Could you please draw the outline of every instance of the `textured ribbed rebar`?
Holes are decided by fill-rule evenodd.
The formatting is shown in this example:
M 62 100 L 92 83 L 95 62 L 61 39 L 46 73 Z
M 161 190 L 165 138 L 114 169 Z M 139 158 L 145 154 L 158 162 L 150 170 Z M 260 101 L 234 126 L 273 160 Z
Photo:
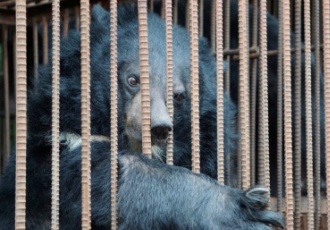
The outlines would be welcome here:
M 150 101 L 149 78 L 149 62 L 148 57 L 149 59 L 148 40 L 147 3 L 147 0 L 138 0 L 138 6 L 139 28 L 139 35 L 140 69 L 140 74 L 141 96 L 142 120 L 142 150 L 144 154 L 151 158 L 151 138 L 150 129 L 151 125 L 150 110 Z
M 167 87 L 167 108 L 171 121 L 173 122 L 174 109 L 173 102 L 173 47 L 172 18 L 172 1 L 170 0 L 165 0 L 165 12 L 166 32 L 165 30 L 166 36 L 166 65 Z M 173 163 L 173 130 L 172 130 L 169 135 L 167 147 L 166 163 L 172 165 Z
M 110 128 L 111 132 L 110 136 L 111 148 L 111 229 L 114 230 L 118 229 L 117 216 L 117 202 L 118 180 L 118 111 L 118 83 L 117 79 L 118 75 L 117 68 L 117 26 L 117 0 L 110 0 L 110 33 L 111 37 L 110 48 L 110 72 L 110 89 L 111 99 L 110 103 L 111 113 Z
M 238 9 L 239 25 L 239 77 L 239 123 L 241 139 L 240 147 L 241 163 L 242 171 L 241 175 L 242 181 L 242 188 L 246 189 L 250 187 L 250 127 L 249 98 L 249 58 L 248 54 L 249 50 L 248 36 L 249 38 L 247 20 L 248 5 L 248 1 L 244 0 L 239 1 Z
M 315 206 L 315 229 L 320 229 L 320 213 L 321 207 L 320 209 L 321 204 L 320 197 L 320 183 L 321 183 L 320 179 L 321 167 L 320 169 L 321 163 L 321 133 L 320 118 L 321 114 L 320 107 L 321 100 L 320 99 L 321 96 L 320 91 L 320 77 L 321 71 L 320 73 L 321 68 L 320 51 L 320 11 L 319 0 L 313 0 L 314 6 L 314 29 L 313 34 L 314 32 L 315 54 L 315 72 L 314 83 L 315 101 L 314 99 L 315 106 L 315 110 L 314 139 L 315 147 L 314 151 L 315 161 L 315 201 L 316 199 Z
M 199 124 L 199 65 L 198 60 L 199 62 L 198 45 L 198 1 L 189 0 L 190 37 L 190 57 L 191 91 L 191 119 L 192 141 L 192 170 L 195 172 L 200 172 L 200 158 L 199 151 L 200 153 Z
M 282 8 L 283 12 L 283 70 L 284 76 L 283 80 L 284 110 L 284 142 L 285 164 L 285 180 L 286 202 L 286 226 L 288 230 L 294 229 L 294 214 L 293 210 L 294 208 L 293 185 L 293 161 L 292 157 L 293 153 L 292 148 L 292 96 L 291 73 L 291 63 L 290 38 L 291 34 L 290 33 L 291 29 L 290 24 L 290 0 L 283 0 Z
M 283 160 L 282 156 L 283 152 L 283 29 L 282 31 L 283 25 L 283 17 L 282 4 L 283 4 L 282 0 L 279 0 L 279 13 L 278 46 L 278 58 L 277 62 L 278 66 L 277 73 L 277 126 L 277 210 L 280 211 L 282 210 L 282 199 L 283 195 L 282 191 L 283 183 L 283 166 L 282 164 Z
M 217 178 L 220 183 L 225 183 L 224 164 L 224 106 L 223 101 L 224 101 L 223 97 L 224 93 L 223 72 L 223 59 L 222 61 L 223 53 L 223 0 L 212 0 L 217 2 L 215 6 L 216 10 L 216 20 L 217 24 L 216 25 L 216 46 L 217 68 L 217 164 L 218 168 L 217 169 L 217 173 L 218 177 Z
M 52 194 L 51 221 L 51 229 L 55 230 L 59 229 L 59 157 L 59 131 L 60 133 L 59 126 L 60 102 L 59 94 L 60 84 L 60 19 L 60 0 L 54 0 L 52 3 Z
M 26 164 L 27 124 L 26 111 L 27 103 L 26 99 L 27 95 L 26 72 L 26 6 L 26 0 L 17 0 L 16 3 L 16 69 L 16 183 L 15 206 L 15 229 L 19 230 L 21 229 L 25 229 L 26 218 Z
M 329 230 L 330 228 L 330 189 L 330 0 L 323 0 L 323 31 L 324 59 L 323 57 L 324 63 L 324 95 L 325 117 L 325 138 L 326 170 L 326 177 L 327 191 L 328 215 L 327 226 Z
M 256 140 L 256 118 L 257 110 L 256 112 L 257 94 L 257 71 L 258 59 L 252 59 L 252 71 L 250 76 L 251 78 L 251 94 L 250 92 L 251 98 L 251 107 L 250 111 L 251 125 L 250 130 L 251 142 L 250 147 L 251 145 L 251 184 L 254 185 L 256 181 L 256 147 L 255 148 Z M 253 8 L 252 35 L 253 33 L 252 42 L 252 49 L 257 49 L 258 43 L 258 0 L 254 0 L 253 3 Z M 259 175 L 261 175 L 263 171 L 259 171 Z M 259 107 L 260 109 L 263 107 Z
M 294 218 L 295 224 L 295 228 L 300 228 L 301 224 L 301 206 L 300 208 L 301 202 L 301 162 L 302 164 L 301 157 L 302 146 L 301 137 L 301 115 L 302 111 L 301 98 L 301 79 L 302 81 L 301 74 L 301 47 L 302 49 L 301 40 L 302 42 L 301 33 L 301 18 L 302 4 L 301 0 L 295 0 L 295 69 L 294 84 L 295 88 L 294 95 L 294 107 L 295 111 L 294 124 L 295 129 L 294 132 L 295 154 L 294 153 L 295 161 L 294 188 L 295 194 L 294 192 L 295 198 L 295 207 L 294 211 L 295 215 Z
M 63 36 L 66 37 L 67 37 L 69 29 L 69 19 L 70 21 L 69 13 L 69 9 L 65 9 L 64 11 L 63 20 Z
M 225 50 L 229 50 L 230 48 L 230 0 L 225 0 L 224 3 L 224 46 Z M 230 97 L 230 71 L 229 68 L 226 72 L 225 70 L 224 85 L 225 91 Z M 231 178 L 230 175 L 230 174 L 232 170 L 230 167 L 230 164 L 228 164 L 225 168 L 226 172 L 225 173 L 226 177 L 225 180 L 227 184 L 229 183 Z M 229 55 L 225 58 L 225 62 L 226 60 L 228 66 L 230 66 L 230 57 Z M 242 174 L 237 172 L 238 177 L 238 181 L 240 181 L 240 175 Z
M 37 21 L 34 17 L 33 22 L 33 52 L 34 72 L 34 78 L 37 79 L 38 77 L 39 60 L 38 43 L 38 26 Z
M 306 146 L 307 168 L 307 184 L 308 208 L 309 206 L 308 213 L 308 230 L 314 230 L 314 205 L 313 170 L 313 135 L 312 130 L 313 132 L 312 123 L 312 90 L 311 67 L 311 19 L 310 0 L 304 0 L 304 26 L 305 48 L 305 98 L 306 128 Z
M 260 66 L 260 80 L 259 93 L 260 97 L 259 108 L 259 145 L 258 147 L 259 151 L 259 159 L 262 159 L 260 163 L 262 163 L 259 173 L 262 172 L 259 177 L 259 182 L 267 188 L 270 189 L 269 156 L 269 132 L 268 101 L 268 73 L 267 50 L 267 0 L 261 0 L 260 3 L 260 60 L 259 58 Z
M 91 153 L 90 138 L 91 134 L 90 129 L 90 122 L 91 124 L 90 115 L 90 54 L 90 5 L 88 0 L 81 0 L 80 4 L 81 22 L 81 124 L 82 146 L 81 151 L 82 157 L 81 161 L 82 185 L 82 229 L 84 230 L 91 229 L 91 164 L 91 160 L 90 151 Z
M 43 41 L 43 46 L 42 44 L 43 50 L 43 63 L 45 66 L 48 62 L 48 23 L 46 17 L 43 17 L 42 19 L 42 23 L 43 37 L 42 35 Z
M 4 146 L 3 163 L 3 167 L 5 170 L 7 164 L 10 152 L 10 116 L 9 97 L 10 99 L 9 90 L 9 80 L 8 51 L 8 27 L 4 25 L 2 29 L 2 33 L 3 55 L 3 69 L 4 99 L 5 112 L 4 137 Z M 1 165 L 0 166 L 0 173 L 1 171 Z M 1 160 L 0 159 L 0 164 L 1 164 Z

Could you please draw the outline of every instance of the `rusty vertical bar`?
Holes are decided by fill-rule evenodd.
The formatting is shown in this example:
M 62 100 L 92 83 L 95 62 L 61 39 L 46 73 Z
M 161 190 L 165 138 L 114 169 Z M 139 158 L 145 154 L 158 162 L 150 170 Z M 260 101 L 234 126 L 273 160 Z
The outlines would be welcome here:
M 4 87 L 4 93 L 5 117 L 4 116 L 5 120 L 4 141 L 4 145 L 3 164 L 3 169 L 5 169 L 7 164 L 10 152 L 10 117 L 9 96 L 10 98 L 9 91 L 9 73 L 8 52 L 8 27 L 4 25 L 2 28 L 2 34 L 3 54 L 3 67 Z
M 165 2 L 164 8 L 165 12 L 166 32 L 165 30 L 166 38 L 166 65 L 167 87 L 167 107 L 170 118 L 173 123 L 174 110 L 173 101 L 173 47 L 172 18 L 172 1 L 170 0 L 164 0 Z M 169 135 L 167 147 L 166 163 L 172 165 L 173 163 L 173 130 L 172 130 Z
M 218 164 L 217 173 L 218 177 L 217 178 L 220 183 L 225 183 L 224 164 L 224 105 L 224 101 L 223 97 L 224 93 L 223 72 L 223 58 L 222 60 L 223 54 L 223 0 L 213 0 L 215 3 L 216 12 L 215 17 L 217 24 L 215 25 L 216 31 L 216 46 L 217 68 L 217 155 L 217 166 Z
M 15 66 L 16 68 L 17 63 L 16 58 L 17 60 L 17 56 L 16 54 L 17 50 L 16 43 L 16 33 L 14 33 L 13 36 L 13 46 L 12 44 L 13 50 L 13 66 Z M 15 103 L 17 100 L 17 93 L 16 95 L 17 87 L 17 75 L 16 71 L 13 71 L 14 82 L 15 88 L 14 93 L 15 93 L 14 97 L 15 99 Z
M 224 9 L 224 46 L 225 50 L 229 50 L 230 48 L 230 0 L 225 0 Z M 228 94 L 230 94 L 230 72 L 229 70 L 225 72 L 225 89 Z M 229 67 L 230 65 L 230 56 L 228 55 L 225 59 L 228 65 Z
M 211 8 L 210 23 L 210 38 L 211 48 L 213 52 L 216 52 L 216 27 L 218 22 L 216 20 L 216 1 L 218 0 L 212 0 L 211 5 L 212 6 Z M 202 24 L 203 26 L 203 23 Z
M 248 0 L 243 0 L 239 2 L 238 10 L 239 24 L 239 88 L 239 106 L 240 110 L 239 115 L 239 122 L 240 132 L 241 138 L 240 149 L 242 172 L 241 176 L 242 180 L 242 188 L 247 189 L 250 185 L 250 128 L 249 99 L 249 50 L 248 35 L 247 14 Z
M 80 11 L 79 7 L 75 7 L 75 11 L 74 9 L 75 13 L 75 27 L 77 31 L 79 30 L 80 26 Z
M 326 173 L 327 195 L 327 204 L 328 208 L 327 217 L 328 215 L 327 224 L 328 229 L 330 229 L 330 171 L 330 0 L 323 0 L 323 44 L 324 46 L 323 51 L 324 55 L 323 59 L 324 63 L 324 94 L 325 116 L 325 143 L 326 165 Z
M 284 98 L 284 142 L 285 164 L 285 180 L 286 202 L 286 226 L 288 230 L 293 229 L 294 227 L 294 215 L 293 211 L 294 207 L 293 186 L 293 161 L 292 157 L 293 153 L 292 148 L 292 97 L 291 74 L 291 65 L 290 38 L 291 34 L 290 33 L 291 29 L 290 24 L 290 0 L 283 0 L 282 8 L 283 14 L 283 64 L 284 80 L 283 84 Z
M 149 62 L 148 57 L 149 59 L 148 40 L 147 3 L 147 0 L 138 0 L 138 6 L 139 28 L 139 45 L 140 59 L 141 91 L 142 125 L 142 150 L 144 154 L 151 158 L 151 136 L 150 131 L 151 127 L 150 112 L 150 101 L 149 78 Z
M 230 0 L 225 0 L 224 3 L 224 48 L 225 50 L 229 50 L 230 48 Z M 224 84 L 225 91 L 230 97 L 230 72 L 229 67 L 227 71 L 225 71 Z M 230 164 L 224 169 L 226 170 L 225 174 L 226 176 L 225 180 L 227 184 L 230 180 L 230 172 L 231 174 Z M 226 60 L 228 66 L 230 66 L 230 57 L 229 55 L 225 58 L 225 62 Z M 240 177 L 241 173 L 237 172 L 238 177 L 236 181 L 240 181 Z
M 199 70 L 198 37 L 198 1 L 194 0 L 189 1 L 190 37 L 190 62 L 191 86 L 190 84 L 191 90 L 191 117 L 192 139 L 192 170 L 197 173 L 200 172 L 200 157 L 199 153 L 200 149 L 199 136 Z
M 295 151 L 294 155 L 295 159 L 294 187 L 295 194 L 294 192 L 295 201 L 294 214 L 295 228 L 300 228 L 301 224 L 301 171 L 301 158 L 302 144 L 301 137 L 302 133 L 301 128 L 301 115 L 302 111 L 301 98 L 301 87 L 302 81 L 301 74 L 301 54 L 301 47 L 302 49 L 301 40 L 302 42 L 301 33 L 301 28 L 302 4 L 301 0 L 295 0 L 295 69 L 294 84 L 295 88 L 294 95 L 294 107 L 295 111 L 294 116 L 294 128 L 295 126 L 294 135 Z
M 161 13 L 160 11 L 161 15 L 161 19 L 162 17 L 165 21 L 165 3 L 166 5 L 165 0 L 162 0 L 161 4 L 162 2 L 161 7 Z
M 34 78 L 37 79 L 38 77 L 39 59 L 38 40 L 38 28 L 37 19 L 35 18 L 33 18 L 33 53 L 34 73 Z
M 70 18 L 69 13 L 69 9 L 64 9 L 63 22 L 63 30 L 62 32 L 64 37 L 67 37 L 69 29 L 69 22 Z
M 199 8 L 198 12 L 199 16 L 199 36 L 203 36 L 204 28 L 204 0 L 199 0 Z M 213 16 L 215 11 L 212 6 L 212 14 L 211 14 L 213 18 Z M 214 27 L 214 24 L 211 23 L 211 26 Z M 212 0 L 212 5 L 213 3 L 216 0 Z
M 118 84 L 117 80 L 118 75 L 117 68 L 117 26 L 117 0 L 110 0 L 110 37 L 111 35 L 110 53 L 111 57 L 110 58 L 110 83 L 111 95 L 110 100 L 111 116 L 110 127 L 111 133 L 110 138 L 111 146 L 111 189 L 111 229 L 115 230 L 118 228 L 117 205 L 118 179 L 118 113 L 118 102 L 117 104 L 118 96 Z
M 269 155 L 269 142 L 268 103 L 268 72 L 267 49 L 267 4 L 266 0 L 261 0 L 260 3 L 260 55 L 259 59 L 260 67 L 260 80 L 259 92 L 260 96 L 259 109 L 259 147 L 258 145 L 259 153 L 259 159 L 263 159 L 261 161 L 262 164 L 259 172 L 262 172 L 259 177 L 259 182 L 265 186 L 270 190 Z
M 82 157 L 81 163 L 82 171 L 81 170 L 82 176 L 82 228 L 84 230 L 91 229 L 91 187 L 90 189 L 91 181 L 91 172 L 90 151 L 91 153 L 90 138 L 91 135 L 90 130 L 90 76 L 90 9 L 90 5 L 88 0 L 81 0 L 80 4 L 81 24 L 81 123 L 82 145 L 81 151 Z
M 60 92 L 60 0 L 54 0 L 52 3 L 52 181 L 51 216 L 51 230 L 59 230 L 59 167 L 59 131 L 60 133 L 59 126 L 60 100 L 59 96 Z
M 42 23 L 43 37 L 43 63 L 45 66 L 48 62 L 48 23 L 46 18 L 45 15 L 42 19 Z
M 321 133 L 321 129 L 320 122 L 321 112 L 320 107 L 321 109 L 320 79 L 321 71 L 320 73 L 321 68 L 320 51 L 320 11 L 319 0 L 314 0 L 314 29 L 313 33 L 314 35 L 315 55 L 315 76 L 314 80 L 315 102 L 314 100 L 315 106 L 315 133 L 314 137 L 315 143 L 315 175 L 315 201 L 316 199 L 315 206 L 315 229 L 320 229 L 320 220 L 321 216 L 320 212 L 321 210 L 320 205 L 321 207 L 320 194 L 320 182 L 321 184 L 320 178 L 321 168 L 320 170 L 321 162 L 321 139 L 320 141 Z
M 255 184 L 256 180 L 256 146 L 255 147 L 256 141 L 256 121 L 257 111 L 256 107 L 257 99 L 257 77 L 258 71 L 257 73 L 258 60 L 259 59 L 255 58 L 251 60 L 252 64 L 252 71 L 250 76 L 251 78 L 251 107 L 250 111 L 251 121 L 251 129 L 250 127 L 251 133 L 251 160 L 250 158 L 251 164 L 251 184 Z M 253 10 L 252 33 L 252 49 L 257 49 L 258 47 L 258 0 L 253 0 Z M 260 169 L 259 174 L 263 173 Z M 259 105 L 259 109 L 263 108 Z
M 277 210 L 280 211 L 282 210 L 282 204 L 283 194 L 282 190 L 283 186 L 283 179 L 282 181 L 283 175 L 283 147 L 283 10 L 282 8 L 283 4 L 283 0 L 279 0 L 279 6 L 278 11 L 279 15 L 278 44 L 278 58 L 277 63 L 278 67 L 277 72 L 277 125 Z
M 186 0 L 185 3 L 186 3 L 185 6 L 186 10 L 185 8 L 185 28 L 190 28 L 190 17 L 189 19 L 190 12 L 189 8 L 190 6 L 190 2 L 194 0 Z
M 307 182 L 308 214 L 308 230 L 314 230 L 314 204 L 313 171 L 313 135 L 312 130 L 313 132 L 312 123 L 312 90 L 311 67 L 311 21 L 310 12 L 311 14 L 310 5 L 310 0 L 304 0 L 304 26 L 305 48 L 305 98 L 306 128 L 306 147 L 307 169 Z
M 26 161 L 27 127 L 27 122 L 26 113 L 27 103 L 26 98 L 27 94 L 26 75 L 26 0 L 17 0 L 16 3 L 16 76 L 17 77 L 16 84 L 16 183 L 15 206 L 15 229 L 25 229 L 26 221 Z
M 149 0 L 149 7 L 150 11 L 152 11 L 153 13 L 154 9 L 154 0 Z
M 174 0 L 174 7 L 173 18 L 173 22 L 174 24 L 178 24 L 178 0 Z

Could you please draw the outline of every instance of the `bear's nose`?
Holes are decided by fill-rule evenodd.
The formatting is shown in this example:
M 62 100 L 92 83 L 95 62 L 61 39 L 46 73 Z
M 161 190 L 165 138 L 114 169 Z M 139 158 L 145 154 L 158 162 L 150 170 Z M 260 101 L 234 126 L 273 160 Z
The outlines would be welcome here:
M 172 127 L 170 126 L 156 126 L 151 129 L 151 132 L 153 139 L 160 141 L 164 141 L 168 138 L 169 134 L 169 133 L 172 129 Z

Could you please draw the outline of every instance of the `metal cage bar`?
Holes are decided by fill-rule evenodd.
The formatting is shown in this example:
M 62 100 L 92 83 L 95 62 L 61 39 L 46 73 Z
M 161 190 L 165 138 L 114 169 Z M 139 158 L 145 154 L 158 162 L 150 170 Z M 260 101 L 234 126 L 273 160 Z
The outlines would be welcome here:
M 43 39 L 43 63 L 45 66 L 48 62 L 48 48 L 49 50 L 48 43 L 48 24 L 46 16 L 42 17 L 42 25 L 43 37 L 42 35 Z
M 165 12 L 165 20 L 166 26 L 165 30 L 166 38 L 166 69 L 167 85 L 166 83 L 167 89 L 167 100 L 166 98 L 168 111 L 172 124 L 173 122 L 174 111 L 173 98 L 173 43 L 172 14 L 172 1 L 170 0 L 164 0 L 165 2 L 164 8 Z M 169 134 L 167 145 L 167 149 L 166 162 L 168 164 L 173 165 L 173 157 L 174 153 L 173 148 L 173 128 L 172 130 Z
M 321 88 L 319 76 L 321 75 L 320 45 L 320 4 L 319 0 L 314 0 L 314 9 L 313 13 L 314 19 L 314 28 L 313 32 L 314 36 L 315 51 L 314 55 L 315 55 L 315 77 L 314 81 L 315 99 L 314 101 L 315 105 L 315 118 L 314 133 L 317 135 L 314 135 L 315 151 L 314 155 L 315 157 L 315 190 L 314 188 L 315 194 L 315 229 L 320 229 L 320 221 L 321 213 L 320 215 L 321 207 L 321 199 L 320 188 L 321 180 L 320 176 L 321 170 L 320 165 L 321 167 L 321 125 L 320 121 L 321 113 L 321 92 L 320 88 Z
M 33 20 L 33 50 L 34 60 L 33 58 L 34 64 L 34 78 L 37 79 L 38 77 L 39 60 L 38 43 L 39 38 L 38 37 L 38 25 L 37 20 L 35 17 Z
M 27 136 L 27 119 L 26 115 L 27 107 L 27 101 L 26 68 L 26 0 L 17 0 L 16 3 L 16 69 L 16 99 L 17 97 L 16 106 L 16 175 L 16 189 L 15 212 L 15 229 L 25 229 L 26 219 L 26 158 Z
M 241 168 L 242 188 L 245 189 L 249 188 L 250 184 L 250 143 L 250 114 L 249 109 L 250 105 L 249 94 L 249 64 L 248 53 L 249 49 L 248 36 L 249 34 L 247 22 L 248 5 L 246 0 L 243 0 L 238 2 L 239 32 L 239 53 L 240 51 L 239 60 L 239 109 L 240 107 L 239 116 L 239 124 L 241 139 L 240 148 Z
M 259 99 L 260 99 L 259 106 L 259 143 L 258 149 L 260 162 L 259 169 L 260 168 L 259 182 L 265 186 L 270 189 L 269 154 L 269 128 L 268 121 L 269 123 L 268 114 L 268 71 L 267 48 L 267 10 L 266 12 L 267 5 L 265 0 L 261 0 L 260 3 L 260 57 L 259 61 L 260 65 Z
M 139 45 L 140 55 L 140 75 L 141 81 L 140 79 L 141 90 L 140 88 L 141 96 L 142 120 L 142 152 L 151 158 L 151 137 L 150 130 L 151 126 L 150 121 L 150 100 L 149 77 L 149 58 L 148 42 L 147 7 L 147 0 L 138 0 L 138 7 L 139 29 L 139 41 L 140 47 Z
M 283 70 L 284 74 L 283 83 L 284 115 L 284 142 L 285 164 L 285 178 L 286 206 L 286 226 L 288 230 L 294 229 L 293 214 L 294 201 L 293 194 L 293 164 L 292 153 L 293 155 L 292 146 L 292 100 L 291 77 L 291 70 L 290 33 L 290 0 L 283 0 L 282 6 L 283 16 Z
M 251 163 L 251 183 L 255 185 L 256 177 L 256 149 L 255 145 L 256 141 L 256 122 L 257 110 L 256 112 L 257 104 L 257 73 L 258 59 L 252 59 L 251 62 L 251 67 L 252 69 L 250 77 L 251 77 L 250 82 L 250 93 L 251 97 L 250 110 L 250 119 L 251 124 L 250 128 L 251 132 L 250 134 L 251 142 L 250 141 L 251 153 L 250 161 Z M 253 8 L 252 31 L 252 49 L 256 49 L 258 46 L 258 10 L 259 12 L 258 5 L 258 0 L 253 0 Z
M 90 140 L 91 134 L 90 126 L 91 122 L 90 115 L 90 51 L 90 5 L 88 0 L 81 0 L 80 4 L 81 24 L 81 135 L 82 144 L 81 151 L 81 169 L 82 196 L 82 229 L 84 230 L 91 229 L 91 158 L 90 154 L 91 150 Z
M 118 228 L 117 205 L 118 179 L 118 123 L 118 83 L 117 79 L 118 74 L 117 67 L 117 54 L 118 56 L 117 47 L 117 10 L 117 0 L 110 0 L 110 40 L 111 38 L 110 47 L 110 86 L 111 101 L 110 103 L 111 113 L 110 128 L 111 132 L 110 136 L 111 148 L 111 161 L 110 159 L 111 167 L 111 228 L 112 230 L 116 230 Z
M 4 114 L 5 118 L 4 131 L 4 149 L 3 160 L 1 163 L 1 159 L 0 161 L 0 165 L 3 161 L 3 168 L 4 170 L 5 168 L 9 158 L 10 150 L 10 109 L 9 102 L 10 104 L 9 98 L 10 94 L 9 93 L 9 70 L 8 49 L 8 26 L 4 25 L 2 29 L 3 54 L 3 68 L 4 90 Z M 1 165 L 0 166 L 0 173 L 1 171 Z
M 223 63 L 222 56 L 223 58 L 223 35 L 222 37 L 223 29 L 223 0 L 213 0 L 216 1 L 216 20 L 217 24 L 216 25 L 216 45 L 217 67 L 217 164 L 218 168 L 217 169 L 217 173 L 218 177 L 217 178 L 220 183 L 225 183 L 225 179 L 224 164 L 225 160 L 224 143 L 224 97 L 223 99 L 224 91 L 224 85 L 223 78 L 224 74 Z
M 60 157 L 59 150 L 59 134 L 60 130 L 59 126 L 60 108 L 60 100 L 59 96 L 60 92 L 60 0 L 54 0 L 52 3 L 52 196 L 51 209 L 52 207 L 51 216 L 51 229 L 55 230 L 59 229 L 59 178 L 60 174 L 59 169 L 59 161 Z
M 199 69 L 198 36 L 198 1 L 191 0 L 189 2 L 190 36 L 190 71 L 191 79 L 190 77 L 191 109 L 191 128 L 192 134 L 191 132 L 192 148 L 192 171 L 199 173 L 200 171 L 200 155 L 199 122 Z
M 328 211 L 327 215 L 328 217 L 327 222 L 327 226 L 330 230 L 330 217 L 329 219 L 330 213 L 330 174 L 330 17 L 330 0 L 323 0 L 323 7 L 322 5 L 323 11 L 323 40 L 324 50 L 323 48 L 324 55 L 323 59 L 324 63 L 324 94 L 325 116 L 325 140 L 326 168 L 326 172 L 327 196 Z
M 302 3 L 300 0 L 296 0 L 295 3 L 295 69 L 294 84 L 295 88 L 294 93 L 294 98 L 295 102 L 294 107 L 295 111 L 294 116 L 294 145 L 295 151 L 294 155 L 295 159 L 294 180 L 294 194 L 295 204 L 294 211 L 295 215 L 294 217 L 295 227 L 298 228 L 301 226 L 301 173 L 301 154 L 302 150 L 301 129 L 301 114 L 302 110 L 301 99 L 301 79 L 301 66 L 302 54 L 301 47 L 302 49 L 301 40 L 301 25 Z
M 304 26 L 305 48 L 305 98 L 306 126 L 306 141 L 307 173 L 307 189 L 308 205 L 309 209 L 308 214 L 308 229 L 314 229 L 314 196 L 313 173 L 313 155 L 312 118 L 312 92 L 311 59 L 311 19 L 310 0 L 304 0 Z
M 279 0 L 279 27 L 278 32 L 279 30 L 278 41 L 278 54 L 277 63 L 278 67 L 277 72 L 277 125 L 277 209 L 278 211 L 282 210 L 282 200 L 283 194 L 282 190 L 283 186 L 283 164 L 282 166 L 283 158 L 283 119 L 283 0 Z

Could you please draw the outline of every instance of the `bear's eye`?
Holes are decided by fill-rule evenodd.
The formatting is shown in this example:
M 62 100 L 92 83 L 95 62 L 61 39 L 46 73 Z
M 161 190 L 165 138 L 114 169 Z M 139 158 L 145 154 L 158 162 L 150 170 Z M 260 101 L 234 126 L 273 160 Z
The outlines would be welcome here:
M 128 82 L 130 86 L 137 86 L 139 84 L 139 80 L 137 76 L 132 75 L 128 77 Z
M 184 100 L 186 96 L 184 92 L 180 93 L 176 93 L 174 94 L 174 98 L 176 101 L 180 101 Z

